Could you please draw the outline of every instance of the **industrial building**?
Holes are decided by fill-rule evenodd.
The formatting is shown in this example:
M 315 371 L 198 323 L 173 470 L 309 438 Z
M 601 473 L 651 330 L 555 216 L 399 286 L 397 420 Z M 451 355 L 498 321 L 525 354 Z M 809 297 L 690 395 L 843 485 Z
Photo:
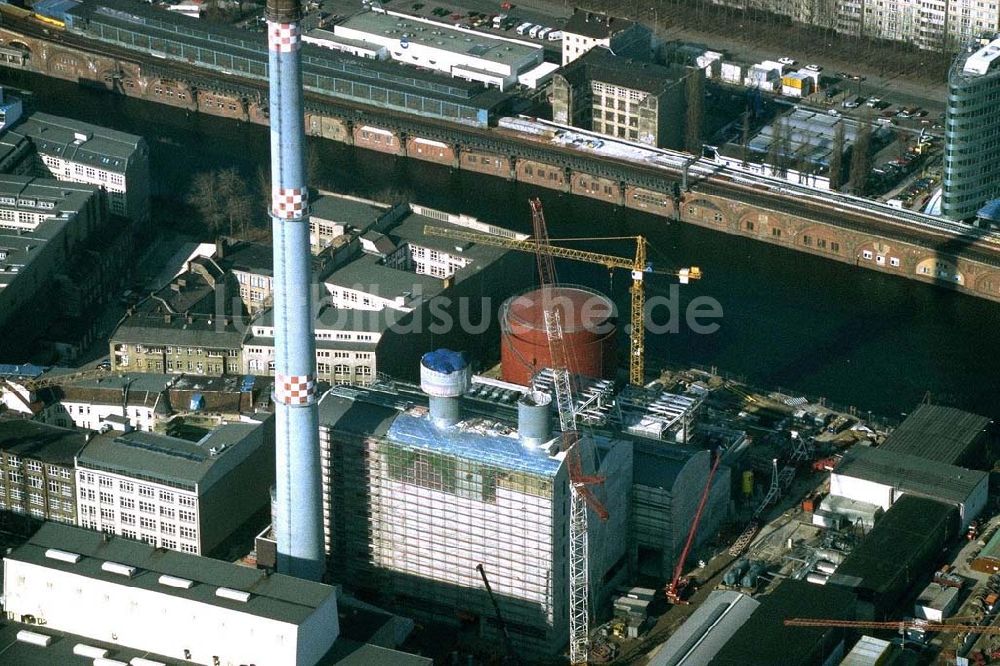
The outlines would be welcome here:
M 797 580 L 788 580 L 779 584 L 773 592 L 759 598 L 760 604 L 711 660 L 712 666 L 812 666 L 834 662 L 835 658 L 844 654 L 847 630 L 839 627 L 809 627 L 785 626 L 784 621 L 792 617 L 855 620 L 855 598 L 851 591 L 833 586 L 820 586 Z
M 503 398 L 461 398 L 471 390 L 468 365 L 448 374 L 436 370 L 438 356 L 428 355 L 421 367 L 423 392 L 409 385 L 334 388 L 320 400 L 320 434 L 324 480 L 324 509 L 332 577 L 350 587 L 389 598 L 412 616 L 451 623 L 457 614 L 474 620 L 489 637 L 498 638 L 494 612 L 475 565 L 483 564 L 515 645 L 523 655 L 555 655 L 565 645 L 568 628 L 568 523 L 569 489 L 565 456 L 552 432 L 551 399 L 544 395 L 529 401 L 521 391 L 503 390 Z M 627 531 L 633 462 L 630 442 L 600 436 L 584 441 L 581 458 L 585 471 L 606 477 L 598 496 L 610 515 L 608 521 L 589 520 L 592 603 L 604 603 L 627 572 Z
M 274 421 L 269 415 L 262 421 L 221 425 L 195 442 L 178 437 L 138 431 L 121 432 L 109 431 L 93 436 L 76 458 L 78 519 L 81 526 L 143 541 L 157 547 L 197 554 L 208 554 L 268 503 L 268 489 L 274 478 Z
M 922 403 L 892 432 L 880 446 L 881 450 L 910 454 L 932 462 L 974 468 L 981 467 L 987 463 L 985 456 L 987 449 L 991 419 L 953 408 Z
M 904 496 L 917 496 L 932 499 L 958 508 L 962 529 L 980 515 L 987 502 L 989 475 L 985 472 L 944 464 L 929 465 L 926 459 L 914 455 L 862 446 L 854 446 L 844 456 L 831 473 L 830 494 L 876 505 L 886 511 Z
M 0 419 L 0 512 L 9 512 L 37 519 L 76 524 L 77 514 L 74 463 L 75 457 L 85 444 L 85 434 L 75 430 L 47 425 L 25 419 Z M 5 520 L 8 532 L 16 528 Z
M 264 36 L 225 25 L 209 24 L 149 5 L 121 0 L 85 0 L 66 13 L 66 30 L 84 38 L 208 69 L 220 74 L 266 81 L 268 76 L 267 43 Z M 485 127 L 493 115 L 506 104 L 507 96 L 497 90 L 487 89 L 480 83 L 451 78 L 392 62 L 380 62 L 297 42 L 300 47 L 302 82 L 305 91 L 357 103 L 379 106 L 391 110 Z
M 630 20 L 593 12 L 576 10 L 563 27 L 562 50 L 562 65 L 564 66 L 581 57 L 596 47 L 605 47 L 620 56 L 642 60 L 648 60 L 651 50 L 652 34 L 646 26 Z
M 505 300 L 500 308 L 502 377 L 506 381 L 528 386 L 539 371 L 551 367 L 552 363 L 544 315 L 548 309 L 558 310 L 563 334 L 566 341 L 568 369 L 572 373 L 591 378 L 614 379 L 618 366 L 616 360 L 617 325 L 615 304 L 600 292 L 581 286 L 548 286 L 543 288 L 535 288 Z
M 670 580 L 689 533 L 691 518 L 695 513 L 712 465 L 712 452 L 677 446 L 666 446 L 661 443 L 637 439 L 634 444 L 634 475 L 631 505 L 630 550 L 634 572 L 664 580 Z M 712 487 L 693 542 L 694 549 L 713 535 L 729 514 L 731 476 L 729 466 L 720 466 L 712 481 Z
M 520 76 L 543 64 L 543 50 L 540 45 L 495 36 L 395 12 L 371 9 L 350 16 L 334 25 L 332 31 L 311 31 L 302 38 L 306 42 L 356 54 L 387 58 L 411 66 L 415 66 L 506 90 L 516 85 Z
M 36 158 L 34 165 L 35 175 L 70 182 L 94 185 L 106 191 L 110 213 L 129 218 L 134 224 L 148 223 L 150 212 L 150 180 L 148 147 L 142 137 L 101 127 L 80 121 L 39 112 L 34 112 L 8 133 L 28 138 L 35 149 Z
M 687 76 L 705 76 L 701 70 L 674 65 L 662 66 L 628 59 L 605 48 L 594 48 L 553 74 L 553 120 L 614 137 L 631 140 L 657 147 L 683 149 L 687 99 Z
M 958 534 L 959 516 L 954 506 L 928 498 L 908 495 L 899 499 L 838 567 L 830 577 L 826 589 L 838 587 L 849 590 L 856 595 L 864 616 L 880 618 L 895 612 L 897 605 L 909 595 L 915 595 L 918 590 L 915 586 L 928 580 L 941 552 Z
M 1000 115 L 995 113 L 996 101 L 1000 92 L 1000 36 L 980 48 L 971 47 L 957 56 L 949 71 L 949 94 L 946 107 L 943 184 L 941 215 L 954 220 L 972 220 L 985 202 L 1000 196 L 1000 155 L 995 148 L 1000 138 Z
M 129 663 L 150 666 L 161 663 L 155 656 L 162 655 L 172 661 L 208 665 L 257 663 L 279 666 L 314 666 L 330 651 L 339 635 L 337 592 L 333 587 L 187 554 L 168 552 L 136 541 L 112 537 L 64 525 L 49 524 L 4 558 L 4 610 L 8 619 L 32 623 L 21 640 L 52 656 L 48 664 L 67 663 L 54 656 L 60 651 L 53 641 L 53 632 L 65 632 L 85 638 L 74 649 L 100 664 L 119 664 L 118 649 L 142 650 L 145 655 Z M 112 650 L 89 645 L 90 640 L 116 646 Z
M 733 591 L 714 590 L 705 599 L 675 632 L 653 653 L 648 662 L 648 666 L 710 666 L 714 657 L 726 643 L 759 607 L 761 602 L 748 595 Z

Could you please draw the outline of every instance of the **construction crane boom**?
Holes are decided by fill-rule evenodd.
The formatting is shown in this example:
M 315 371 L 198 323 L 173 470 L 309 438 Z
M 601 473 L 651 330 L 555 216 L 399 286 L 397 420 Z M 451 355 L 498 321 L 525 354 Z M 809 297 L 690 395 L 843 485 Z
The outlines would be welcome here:
M 710 493 L 712 481 L 721 460 L 721 454 L 716 453 L 698 505 L 691 524 L 684 547 L 676 563 L 671 581 L 666 591 L 667 600 L 674 604 L 685 603 L 682 599 L 682 591 L 679 587 L 682 571 L 697 531 L 703 511 Z
M 928 632 L 964 632 L 994 635 L 1000 635 L 1000 626 L 934 623 L 916 620 L 888 621 L 877 622 L 815 618 L 789 618 L 784 620 L 784 625 L 788 626 L 809 627 L 836 627 L 858 629 L 882 629 L 903 631 L 907 629 L 917 629 Z
M 541 213 L 541 203 L 535 198 L 531 203 L 536 232 L 534 238 L 523 240 L 428 225 L 424 227 L 425 235 L 447 238 L 458 241 L 484 244 L 504 249 L 534 253 L 538 256 L 562 258 L 605 266 L 609 269 L 623 269 L 631 271 L 632 283 L 630 290 L 631 302 L 630 329 L 629 382 L 640 387 L 644 382 L 644 348 L 645 326 L 644 317 L 645 301 L 644 278 L 647 273 L 677 276 L 682 284 L 702 278 L 700 268 L 695 266 L 672 271 L 656 271 L 648 264 L 647 255 L 648 243 L 643 236 L 620 237 L 636 241 L 636 253 L 634 259 L 613 255 L 551 245 L 547 236 L 538 234 L 537 216 Z M 550 273 L 549 266 L 543 267 L 540 259 L 539 268 L 541 273 Z M 577 240 L 606 240 L 600 238 L 576 239 Z M 542 274 L 544 286 L 546 275 Z
M 485 571 L 484 564 L 480 563 L 475 567 L 480 574 L 489 597 L 494 609 L 496 618 L 501 630 L 508 659 L 515 663 L 519 663 L 513 648 L 509 633 L 498 603 L 495 597 Z

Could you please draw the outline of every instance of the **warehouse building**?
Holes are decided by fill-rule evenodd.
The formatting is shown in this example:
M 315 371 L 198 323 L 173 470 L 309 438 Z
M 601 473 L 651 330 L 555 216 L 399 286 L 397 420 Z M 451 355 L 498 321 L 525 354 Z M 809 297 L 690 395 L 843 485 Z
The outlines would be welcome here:
M 648 666 L 710 666 L 715 656 L 760 606 L 761 602 L 747 595 L 734 591 L 714 590 L 670 637 L 649 659 Z
M 883 450 L 909 454 L 937 463 L 975 468 L 979 468 L 989 464 L 985 457 L 991 419 L 953 408 L 922 403 L 894 430 L 879 448 Z
M 274 478 L 274 420 L 269 417 L 262 422 L 233 423 L 221 425 L 196 442 L 170 436 L 138 431 L 124 432 L 107 431 L 93 437 L 76 457 L 77 502 L 80 526 L 143 541 L 153 546 L 195 554 L 208 554 L 269 502 L 268 489 Z
M 307 33 L 303 40 L 329 48 L 377 57 L 382 53 L 397 62 L 438 72 L 506 90 L 517 84 L 519 76 L 532 70 L 542 64 L 544 52 L 540 45 L 498 37 L 474 30 L 459 28 L 401 13 L 371 10 L 358 13 L 334 25 L 332 34 Z
M 26 544 L 4 558 L 4 609 L 8 618 L 34 623 L 24 640 L 43 652 L 51 649 L 52 658 L 46 663 L 67 663 L 57 658 L 51 632 L 66 632 L 104 643 L 164 656 L 173 661 L 209 665 L 258 663 L 274 666 L 313 666 L 328 653 L 340 634 L 336 588 L 326 585 L 181 553 L 165 552 L 147 544 L 90 532 L 69 526 L 47 524 Z M 112 651 L 79 643 L 94 663 L 121 664 L 125 661 L 104 661 Z M 130 663 L 151 666 L 158 661 L 147 658 Z
M 553 118 L 556 122 L 568 124 L 611 136 L 635 141 L 653 146 L 677 149 L 683 148 L 688 76 L 705 76 L 701 70 L 674 65 L 663 66 L 629 60 L 604 48 L 596 48 L 556 72 L 553 77 Z
M 829 578 L 829 586 L 846 588 L 854 592 L 865 615 L 884 616 L 893 614 L 898 604 L 908 596 L 916 593 L 918 584 L 930 579 L 941 552 L 958 534 L 958 513 L 954 506 L 927 498 L 908 495 L 898 500 Z
M 855 600 L 851 591 L 833 586 L 819 586 L 802 581 L 786 580 L 769 594 L 759 598 L 760 604 L 711 660 L 712 666 L 816 666 L 835 663 L 845 654 L 845 641 L 847 630 L 837 627 L 811 627 L 785 626 L 784 621 L 790 618 L 821 618 L 855 620 Z
M 645 25 L 626 19 L 588 11 L 576 10 L 563 27 L 562 50 L 562 65 L 564 66 L 588 53 L 596 47 L 602 47 L 624 57 L 645 60 L 649 58 L 653 36 Z
M 831 474 L 830 494 L 876 505 L 887 511 L 901 498 L 908 495 L 929 498 L 958 508 L 963 529 L 982 512 L 987 502 L 989 474 L 943 463 L 931 465 L 924 458 L 904 453 L 863 446 L 854 446 L 843 457 Z

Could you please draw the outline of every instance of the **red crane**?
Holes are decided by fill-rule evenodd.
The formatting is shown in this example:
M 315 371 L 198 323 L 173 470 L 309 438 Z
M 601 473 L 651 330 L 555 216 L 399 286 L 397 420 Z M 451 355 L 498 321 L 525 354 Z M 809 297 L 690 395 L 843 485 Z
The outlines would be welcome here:
M 673 604 L 684 604 L 689 603 L 682 598 L 688 581 L 681 583 L 681 574 L 699 525 L 701 517 L 709 495 L 713 478 L 721 459 L 721 455 L 716 453 L 708 476 L 682 552 L 676 563 L 672 579 L 666 590 L 666 596 L 668 601 Z

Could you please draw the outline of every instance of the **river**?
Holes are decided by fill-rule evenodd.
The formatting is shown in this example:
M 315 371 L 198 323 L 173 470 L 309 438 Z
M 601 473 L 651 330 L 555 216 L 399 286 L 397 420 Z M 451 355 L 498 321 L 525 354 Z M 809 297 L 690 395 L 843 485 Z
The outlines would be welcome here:
M 717 333 L 699 335 L 682 326 L 680 332 L 647 336 L 647 370 L 667 364 L 715 366 L 761 386 L 782 387 L 895 418 L 913 408 L 929 390 L 934 402 L 1000 417 L 1000 304 L 693 226 L 586 199 L 421 162 L 356 149 L 330 141 L 310 139 L 320 160 L 315 186 L 361 196 L 393 194 L 446 211 L 466 213 L 503 226 L 530 232 L 529 197 L 542 197 L 551 237 L 645 235 L 652 242 L 651 260 L 664 268 L 698 264 L 705 278 L 680 290 L 681 309 L 697 296 L 714 297 L 724 310 Z M 234 165 L 254 184 L 258 167 L 269 163 L 268 129 L 117 96 L 44 77 L 0 69 L 0 83 L 32 91 L 27 97 L 32 108 L 146 136 L 150 149 L 155 193 L 182 198 L 194 173 Z M 612 278 L 600 267 L 563 262 L 558 264 L 561 280 L 613 291 L 618 307 L 627 308 L 629 275 L 621 271 Z M 587 248 L 631 256 L 635 246 L 618 242 L 590 243 Z M 670 278 L 649 277 L 649 296 L 669 294 Z

